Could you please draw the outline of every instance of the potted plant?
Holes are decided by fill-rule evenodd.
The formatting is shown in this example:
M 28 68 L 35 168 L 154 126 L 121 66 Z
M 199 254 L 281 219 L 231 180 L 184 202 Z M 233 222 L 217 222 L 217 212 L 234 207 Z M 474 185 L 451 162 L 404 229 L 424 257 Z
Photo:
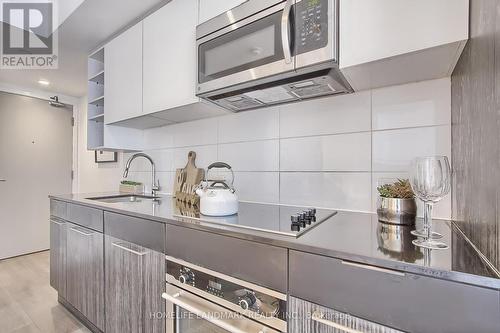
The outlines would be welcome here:
M 144 186 L 142 183 L 138 182 L 124 180 L 120 182 L 119 192 L 121 193 L 142 194 L 144 194 Z
M 392 183 L 386 183 L 377 187 L 379 194 L 377 212 L 379 221 L 392 224 L 413 225 L 414 226 L 417 212 L 417 207 L 414 193 L 408 179 L 399 179 Z

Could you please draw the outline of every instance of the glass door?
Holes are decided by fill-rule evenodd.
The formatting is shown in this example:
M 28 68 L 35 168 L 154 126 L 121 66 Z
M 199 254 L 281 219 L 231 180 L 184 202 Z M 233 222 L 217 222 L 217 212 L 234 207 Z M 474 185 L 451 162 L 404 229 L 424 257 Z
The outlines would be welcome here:
M 264 331 L 268 333 L 278 333 L 278 331 L 266 326 L 243 315 L 238 312 L 229 310 L 215 302 L 218 298 L 213 296 L 214 300 L 209 300 L 175 286 L 167 283 L 166 288 L 166 292 L 161 295 L 166 301 L 167 314 L 174 314 L 173 318 L 167 318 L 167 322 L 166 333 L 222 333 L 235 332 L 258 333 Z
M 245 82 L 294 69 L 293 57 L 285 56 L 292 53 L 293 43 L 290 26 L 293 19 L 292 6 L 287 7 L 285 2 L 254 16 L 255 20 L 241 27 L 235 29 L 229 27 L 206 37 L 198 42 L 198 78 L 200 86 L 209 82 L 221 82 L 221 86 Z M 282 37 L 288 38 L 288 43 L 282 43 Z M 285 20 L 283 16 L 284 10 L 288 15 Z M 285 49 L 288 44 L 289 48 Z

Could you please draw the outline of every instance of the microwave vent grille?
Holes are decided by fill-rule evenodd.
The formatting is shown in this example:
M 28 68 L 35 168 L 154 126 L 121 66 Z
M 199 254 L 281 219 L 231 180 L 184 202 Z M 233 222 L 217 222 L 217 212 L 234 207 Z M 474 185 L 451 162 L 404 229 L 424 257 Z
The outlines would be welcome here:
M 262 106 L 263 103 L 255 99 L 244 96 L 236 96 L 234 97 L 226 98 L 225 101 L 228 105 L 237 110 L 243 109 L 254 108 L 261 106 Z

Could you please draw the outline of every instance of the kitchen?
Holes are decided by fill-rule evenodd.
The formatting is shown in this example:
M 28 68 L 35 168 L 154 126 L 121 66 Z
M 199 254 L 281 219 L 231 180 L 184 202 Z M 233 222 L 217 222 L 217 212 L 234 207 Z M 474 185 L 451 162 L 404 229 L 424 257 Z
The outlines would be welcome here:
M 498 5 L 487 1 L 331 0 L 271 0 L 71 1 L 65 4 L 43 0 L 59 7 L 55 31 L 50 30 L 59 67 L 34 69 L 6 68 L 0 69 L 0 209 L 3 213 L 0 241 L 0 332 L 226 332 L 243 333 L 272 332 L 307 333 L 340 332 L 500 332 L 500 250 L 498 151 L 499 116 L 498 111 Z M 10 43 L 22 23 L 12 23 L 4 16 L 4 26 L 10 26 Z

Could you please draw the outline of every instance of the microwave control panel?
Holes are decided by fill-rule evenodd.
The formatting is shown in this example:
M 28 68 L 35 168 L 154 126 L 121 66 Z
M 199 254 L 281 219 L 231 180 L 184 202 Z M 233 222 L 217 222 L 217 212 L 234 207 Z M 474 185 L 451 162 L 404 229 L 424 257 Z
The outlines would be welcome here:
M 296 54 L 301 54 L 326 47 L 328 43 L 328 4 L 329 0 L 302 0 L 296 4 L 294 10 L 296 18 L 296 36 L 295 40 Z

